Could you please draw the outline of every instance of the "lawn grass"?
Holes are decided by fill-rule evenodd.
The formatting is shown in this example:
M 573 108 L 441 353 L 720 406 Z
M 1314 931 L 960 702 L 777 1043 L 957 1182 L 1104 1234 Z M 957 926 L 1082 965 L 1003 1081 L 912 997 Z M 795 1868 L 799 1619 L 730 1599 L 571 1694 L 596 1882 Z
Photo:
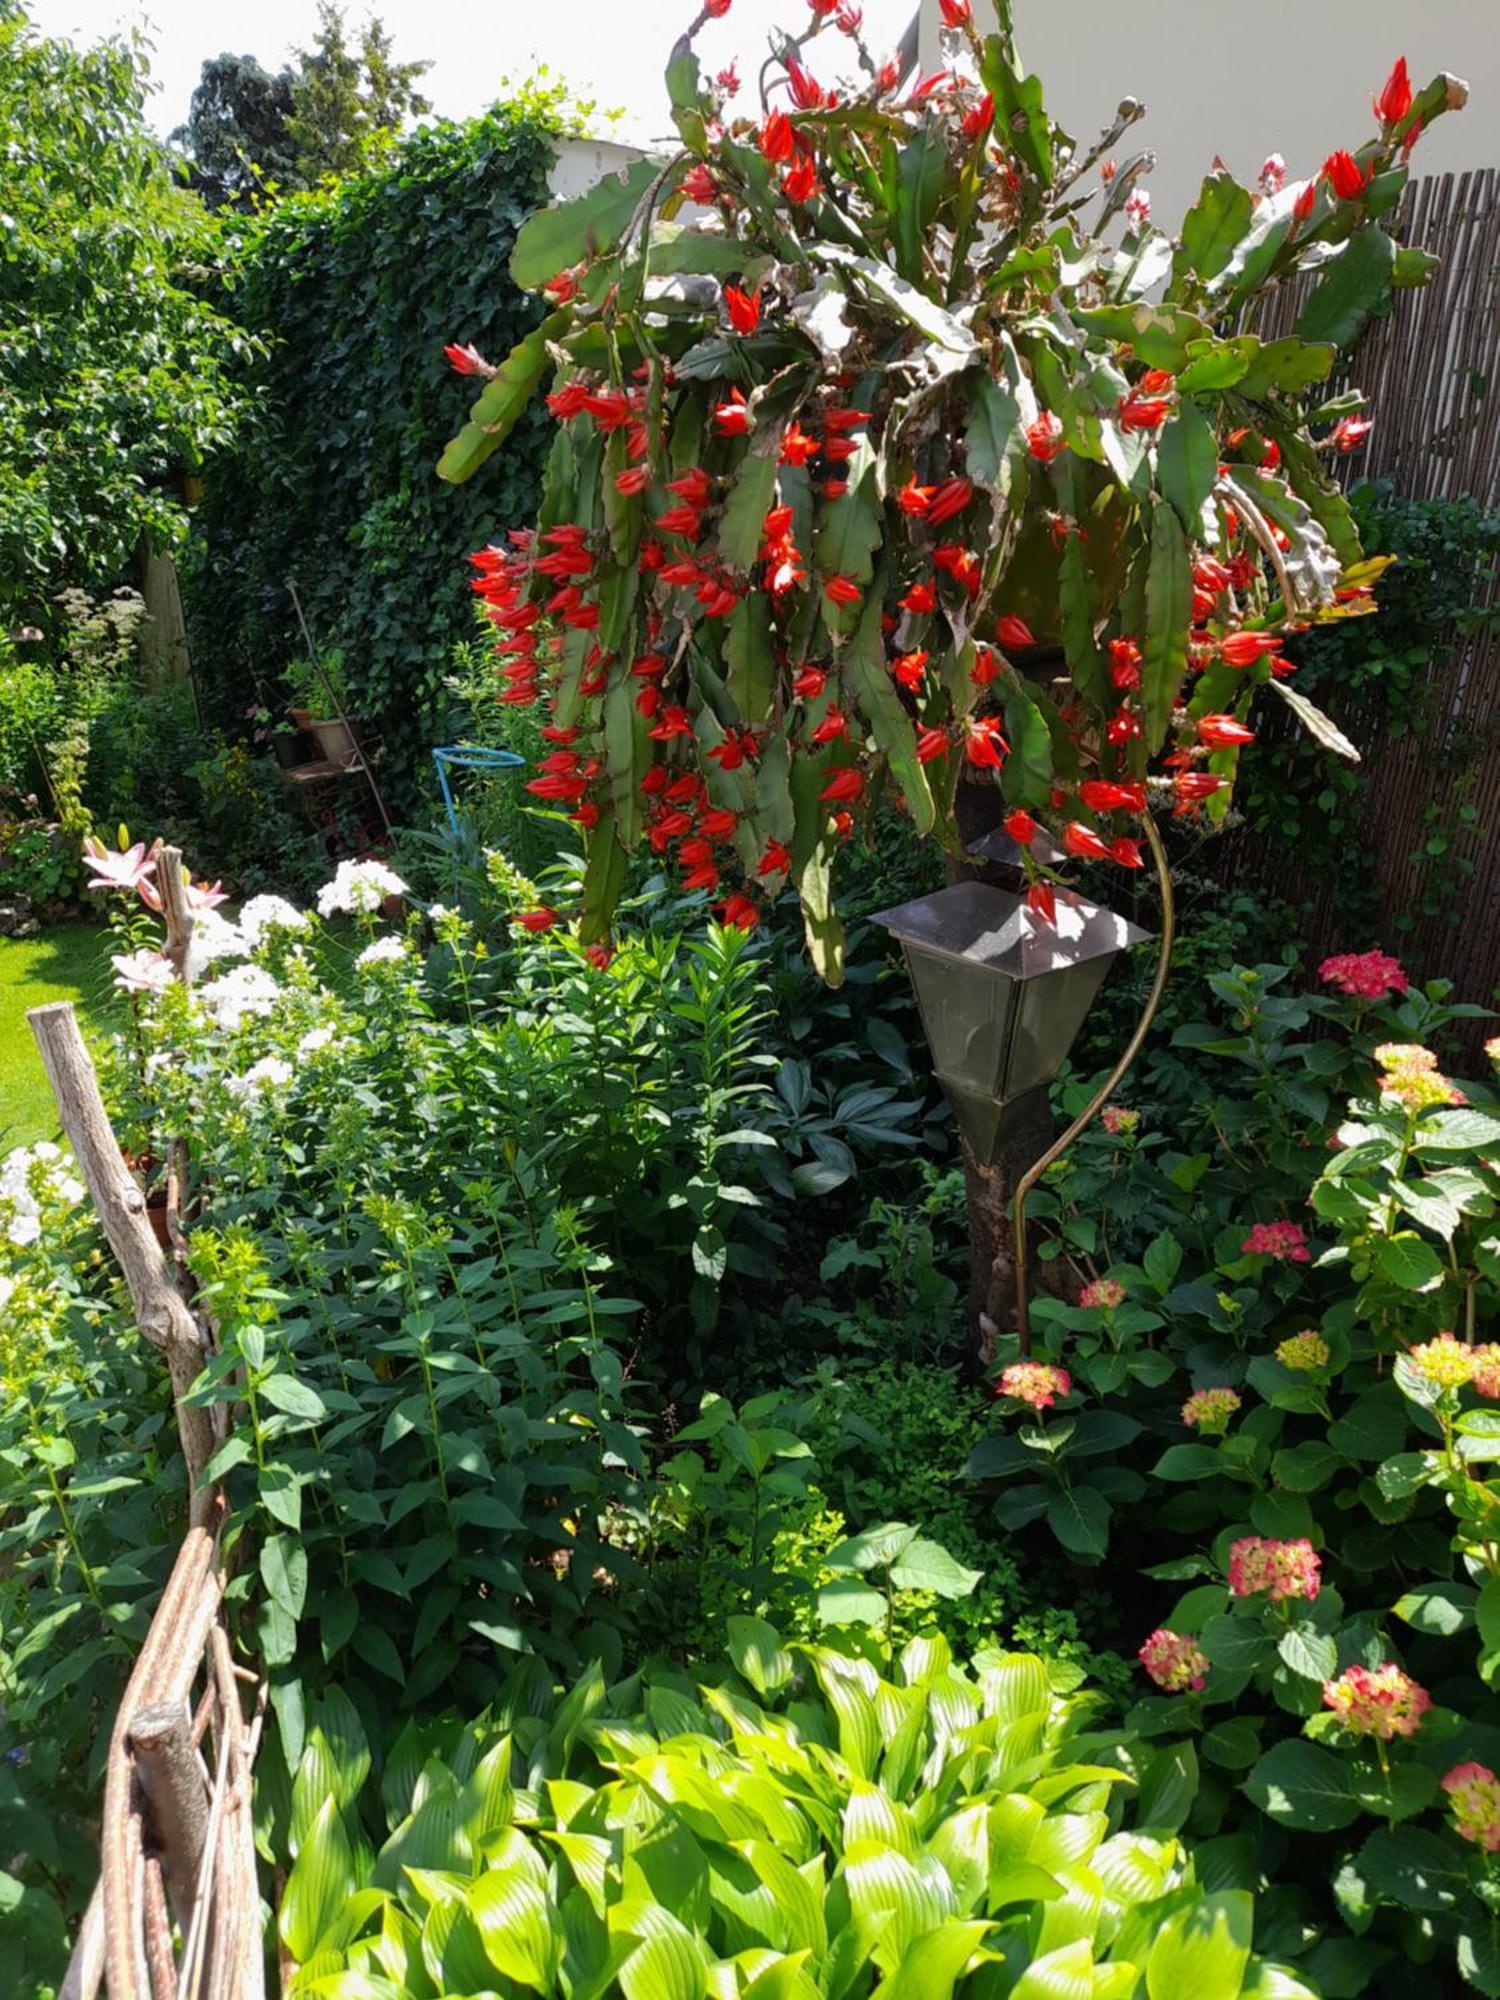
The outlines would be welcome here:
M 73 924 L 51 928 L 38 937 L 25 939 L 0 938 L 0 1150 L 58 1136 L 54 1103 L 26 1016 L 28 1009 L 52 1001 L 70 999 L 76 1003 L 86 1033 L 106 1031 L 115 1023 L 117 1004 L 108 977 L 108 931 L 99 925 Z

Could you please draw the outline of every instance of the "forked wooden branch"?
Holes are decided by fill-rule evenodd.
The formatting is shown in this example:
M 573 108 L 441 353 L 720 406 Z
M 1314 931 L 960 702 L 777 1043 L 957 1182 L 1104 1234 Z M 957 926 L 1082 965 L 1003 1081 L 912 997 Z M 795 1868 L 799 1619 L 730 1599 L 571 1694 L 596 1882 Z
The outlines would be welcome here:
M 145 1214 L 145 1196 L 126 1165 L 109 1119 L 71 1002 L 56 1002 L 31 1010 L 28 1016 L 57 1105 L 59 1117 L 130 1292 L 135 1316 L 142 1335 L 163 1354 L 171 1382 L 190 1487 L 190 1521 L 204 1521 L 213 1498 L 201 1479 L 215 1442 L 209 1412 L 182 1401 L 203 1366 L 204 1352 L 198 1327 L 175 1283 L 165 1255 Z

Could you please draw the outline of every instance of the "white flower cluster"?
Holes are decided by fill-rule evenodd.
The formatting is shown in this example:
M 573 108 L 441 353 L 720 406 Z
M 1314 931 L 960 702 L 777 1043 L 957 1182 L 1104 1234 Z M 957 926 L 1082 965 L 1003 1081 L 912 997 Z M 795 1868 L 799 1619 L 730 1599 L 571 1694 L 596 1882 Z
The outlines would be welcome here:
M 115 970 L 115 985 L 125 991 L 135 993 L 162 992 L 172 981 L 174 976 L 170 962 L 159 952 L 147 949 L 140 949 L 131 954 L 113 954 L 111 962 Z
M 319 913 L 325 918 L 338 913 L 372 914 L 387 897 L 407 894 L 407 886 L 393 871 L 380 862 L 373 861 L 345 861 L 340 864 L 333 879 L 319 891 L 317 902 Z
M 399 962 L 406 958 L 407 950 L 403 939 L 393 934 L 388 934 L 376 939 L 358 954 L 355 963 L 361 967 L 369 967 L 385 963 Z
M 41 1212 L 44 1204 L 74 1205 L 83 1199 L 87 1189 L 69 1170 L 60 1147 L 44 1140 L 29 1148 L 16 1148 L 0 1164 L 0 1210 L 10 1242 L 23 1246 L 35 1242 L 41 1233 Z
M 218 1027 L 231 1031 L 238 1029 L 248 1018 L 270 1014 L 280 996 L 281 988 L 269 972 L 256 965 L 240 965 L 198 989 L 198 996 Z
M 307 1031 L 300 1039 L 297 1046 L 297 1055 L 305 1057 L 312 1056 L 331 1046 L 335 1040 L 335 1030 L 330 1026 L 325 1025 Z
M 220 915 L 216 909 L 198 909 L 194 914 L 192 934 L 188 953 L 190 970 L 195 978 L 202 967 L 219 959 L 247 956 L 250 946 L 238 927 Z
M 247 900 L 239 912 L 238 927 L 248 949 L 252 952 L 260 948 L 272 930 L 302 931 L 307 928 L 310 920 L 306 914 L 284 899 L 272 894 L 261 894 Z
M 286 1088 L 292 1081 L 294 1072 L 291 1064 L 280 1057 L 268 1056 L 256 1062 L 244 1074 L 227 1078 L 225 1086 L 231 1096 L 248 1105 L 256 1104 L 272 1091 Z

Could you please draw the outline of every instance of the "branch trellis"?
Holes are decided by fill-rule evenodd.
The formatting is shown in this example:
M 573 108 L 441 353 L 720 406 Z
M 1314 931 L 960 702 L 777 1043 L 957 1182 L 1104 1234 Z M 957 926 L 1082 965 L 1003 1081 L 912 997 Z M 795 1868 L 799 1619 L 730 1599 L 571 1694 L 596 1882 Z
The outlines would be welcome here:
M 32 1009 L 29 1018 L 67 1138 L 127 1287 L 138 1330 L 166 1362 L 190 1490 L 187 1532 L 116 1713 L 107 1758 L 100 1840 L 100 1873 L 60 1993 L 60 2000 L 93 2000 L 103 1986 L 112 2000 L 264 2000 L 262 1925 L 254 1834 L 251 1772 L 262 1728 L 266 1691 L 256 1672 L 236 1662 L 223 1613 L 225 1496 L 203 1476 L 220 1438 L 211 1412 L 184 1400 L 213 1346 L 212 1328 L 193 1309 L 180 1270 L 149 1226 L 144 1193 L 126 1164 L 71 1002 Z M 167 932 L 166 954 L 182 983 L 191 981 L 192 916 L 180 851 L 164 846 L 156 868 Z M 169 1149 L 168 1234 L 179 1246 L 186 1149 L 175 1139 Z

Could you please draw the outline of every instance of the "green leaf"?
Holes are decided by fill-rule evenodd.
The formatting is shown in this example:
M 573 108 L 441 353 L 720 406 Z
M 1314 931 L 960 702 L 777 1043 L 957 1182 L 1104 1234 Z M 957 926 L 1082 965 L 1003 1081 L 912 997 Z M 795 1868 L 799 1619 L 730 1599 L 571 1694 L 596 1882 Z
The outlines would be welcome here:
M 591 261 L 617 243 L 661 168 L 658 160 L 648 157 L 636 160 L 620 173 L 611 173 L 584 194 L 540 211 L 523 224 L 517 234 L 510 258 L 510 272 L 515 283 L 523 290 L 537 290 L 563 271 L 585 260 Z
M 552 365 L 547 342 L 561 332 L 567 323 L 566 315 L 553 314 L 513 347 L 471 408 L 469 420 L 442 453 L 436 468 L 439 477 L 455 485 L 467 481 L 505 441 Z
M 1473 1586 L 1455 1581 L 1444 1581 L 1419 1586 L 1403 1595 L 1393 1607 L 1393 1614 L 1422 1632 L 1438 1636 L 1449 1637 L 1473 1624 L 1479 1594 Z
M 754 566 L 764 537 L 764 519 L 772 504 L 778 475 L 783 426 L 770 423 L 757 431 L 739 463 L 718 530 L 718 551 L 725 564 L 744 574 Z
M 276 1373 L 268 1376 L 257 1385 L 256 1396 L 278 1412 L 311 1423 L 323 1422 L 327 1417 L 328 1409 L 320 1395 L 312 1386 L 287 1373 Z
M 728 619 L 725 640 L 726 686 L 742 724 L 763 724 L 771 719 L 775 684 L 775 660 L 771 629 L 769 601 L 764 591 L 752 591 L 742 598 Z
M 1058 1541 L 1071 1553 L 1089 1561 L 1101 1560 L 1106 1552 L 1111 1508 L 1105 1495 L 1091 1487 L 1075 1486 L 1064 1490 L 1053 1498 L 1047 1507 L 1047 1521 Z
M 1142 668 L 1142 690 L 1147 750 L 1154 751 L 1164 740 L 1186 667 L 1192 595 L 1191 566 L 1187 541 L 1179 518 L 1170 503 L 1157 499 L 1152 505 L 1151 550 L 1147 586 L 1147 619 Z
M 1213 492 L 1220 456 L 1215 431 L 1197 405 L 1183 398 L 1176 416 L 1162 430 L 1158 453 L 1158 481 L 1162 492 L 1176 513 L 1188 537 L 1200 534 L 1203 506 Z
M 1138 1826 L 1164 1832 L 1174 1832 L 1186 1822 L 1197 1794 L 1199 1785 L 1199 1768 L 1196 1753 L 1190 1742 L 1165 1745 L 1144 1760 L 1134 1818 Z
M 876 587 L 866 597 L 858 625 L 845 653 L 844 675 L 899 786 L 917 833 L 931 832 L 935 822 L 936 808 L 926 772 L 917 756 L 916 732 L 886 665 L 882 626 L 883 593 Z
M 276 1534 L 263 1543 L 259 1560 L 260 1575 L 272 1602 L 294 1621 L 301 1616 L 306 1597 L 308 1574 L 307 1551 L 301 1542 L 286 1534 Z
M 819 1589 L 817 1600 L 817 1614 L 820 1625 L 843 1625 L 852 1624 L 875 1626 L 883 1623 L 886 1615 L 887 1601 L 883 1593 L 862 1583 L 855 1577 L 837 1579 Z
M 728 1650 L 737 1671 L 762 1695 L 773 1694 L 790 1680 L 794 1671 L 794 1661 L 782 1644 L 780 1635 L 773 1626 L 758 1617 L 732 1616 L 727 1620 Z
M 1394 1236 L 1377 1239 L 1374 1249 L 1374 1262 L 1377 1270 L 1387 1281 L 1405 1290 L 1419 1293 L 1435 1289 L 1444 1281 L 1444 1267 L 1435 1249 L 1426 1240 L 1407 1231 Z
M 1322 267 L 1326 274 L 1308 298 L 1297 323 L 1296 335 L 1307 342 L 1327 342 L 1341 348 L 1351 343 L 1369 316 L 1389 296 L 1396 250 L 1392 239 L 1381 229 L 1366 227 L 1356 233 L 1336 261 Z
M 478 1927 L 486 1954 L 499 1973 L 540 1993 L 552 1992 L 564 1945 L 560 1930 L 552 1922 L 544 1871 L 537 1862 L 534 1870 L 523 1865 L 488 1869 L 468 1890 L 468 1908 Z M 533 1863 L 536 1856 L 526 1849 Z
M 983 1576 L 983 1571 L 966 1568 L 938 1543 L 918 1537 L 907 1544 L 890 1566 L 890 1580 L 896 1587 L 931 1593 L 945 1599 L 958 1599 L 971 1595 Z
M 849 271 L 868 295 L 878 303 L 891 307 L 942 353 L 945 367 L 956 367 L 974 356 L 977 342 L 967 328 L 882 262 L 838 244 L 820 242 L 810 246 L 808 254 L 812 262 L 829 262 Z
M 1439 1109 L 1424 1116 L 1417 1130 L 1416 1150 L 1420 1152 L 1483 1152 L 1500 1145 L 1500 1114 L 1476 1107 Z
M 1337 1669 L 1337 1646 L 1333 1637 L 1317 1630 L 1305 1622 L 1290 1627 L 1281 1634 L 1278 1644 L 1279 1656 L 1293 1673 L 1320 1684 L 1333 1676 Z
M 357 1886 L 353 1855 L 336 1799 L 332 1795 L 324 1801 L 302 1843 L 281 1898 L 278 1923 L 280 1937 L 293 1958 L 302 1963 L 311 1958 Z
M 1226 172 L 1215 171 L 1204 180 L 1198 201 L 1183 220 L 1177 264 L 1209 281 L 1223 272 L 1250 228 L 1255 211 L 1250 193 Z
M 580 941 L 586 945 L 607 938 L 614 912 L 626 878 L 628 858 L 619 840 L 612 811 L 604 810 L 588 835 L 581 920 L 579 929 Z
M 1161 368 L 1176 373 L 1185 365 L 1189 343 L 1211 338 L 1211 329 L 1204 320 L 1178 307 L 1154 305 L 1145 301 L 1130 305 L 1114 305 L 1076 310 L 1074 316 L 1080 324 L 1109 341 L 1130 343 L 1139 359 L 1149 368 Z
M 1249 1892 L 1229 1890 L 1210 1895 L 1169 1917 L 1156 1933 L 1146 1963 L 1146 1986 L 1151 2000 L 1237 2000 L 1250 1953 L 1254 1919 L 1254 1899 Z
M 1326 714 L 1297 690 L 1280 680 L 1273 679 L 1270 684 L 1306 729 L 1321 746 L 1352 763 L 1362 762 L 1361 753 Z
M 1071 534 L 1064 545 L 1059 567 L 1059 583 L 1062 636 L 1070 677 L 1079 694 L 1093 707 L 1102 710 L 1109 702 L 1109 686 L 1097 634 L 1098 617 L 1092 581 L 1084 559 L 1081 537 Z
M 816 547 L 817 566 L 824 575 L 844 574 L 865 585 L 873 576 L 873 553 L 881 541 L 881 523 L 874 465 L 864 445 L 859 456 L 850 462 L 847 492 L 823 509 Z
M 800 755 L 791 760 L 789 780 L 793 809 L 792 872 L 800 903 L 809 955 L 821 977 L 831 988 L 842 985 L 844 968 L 844 931 L 832 904 L 832 871 L 836 850 L 830 831 L 830 807 L 819 798 L 828 766 L 823 759 Z
M 620 673 L 606 693 L 603 706 L 605 766 L 610 790 L 611 822 L 621 844 L 628 850 L 638 842 L 642 826 L 642 803 L 641 782 L 651 766 L 653 745 L 648 720 L 637 708 L 635 696 L 638 684 L 628 674 Z
M 1373 1391 L 1359 1399 L 1328 1428 L 1328 1444 L 1345 1458 L 1379 1464 L 1400 1452 L 1407 1441 L 1408 1415 L 1398 1394 L 1385 1391 Z
M 928 116 L 900 151 L 897 162 L 896 201 L 893 218 L 897 268 L 905 279 L 919 286 L 925 279 L 924 254 L 927 236 L 941 200 L 949 170 L 946 132 L 941 122 Z
M 1083 1937 L 1032 1958 L 1009 1989 L 1009 2000 L 1092 2000 L 1095 1993 L 1093 1955 L 1090 1939 Z
M 936 1929 L 928 1932 L 907 1949 L 893 1975 L 881 1983 L 878 1990 L 881 2000 L 951 2000 L 955 1983 L 992 1928 L 990 1922 L 948 1918 Z
M 1362 1810 L 1352 1790 L 1346 1765 L 1333 1753 L 1301 1738 L 1292 1738 L 1275 1745 L 1257 1761 L 1244 1787 L 1255 1804 L 1278 1824 L 1300 1831 L 1332 1831 L 1350 1824 Z
M 1464 1903 L 1469 1893 L 1469 1866 L 1464 1849 L 1454 1840 L 1419 1827 L 1399 1826 L 1381 1829 L 1370 1835 L 1359 1852 L 1356 1865 L 1366 1884 L 1380 1898 L 1407 1910 L 1450 1911 Z
M 1025 468 L 1027 449 L 1021 404 L 1010 386 L 981 373 L 975 379 L 965 439 L 965 466 L 969 477 L 978 485 L 1002 497 L 1009 496 L 1019 471 Z

